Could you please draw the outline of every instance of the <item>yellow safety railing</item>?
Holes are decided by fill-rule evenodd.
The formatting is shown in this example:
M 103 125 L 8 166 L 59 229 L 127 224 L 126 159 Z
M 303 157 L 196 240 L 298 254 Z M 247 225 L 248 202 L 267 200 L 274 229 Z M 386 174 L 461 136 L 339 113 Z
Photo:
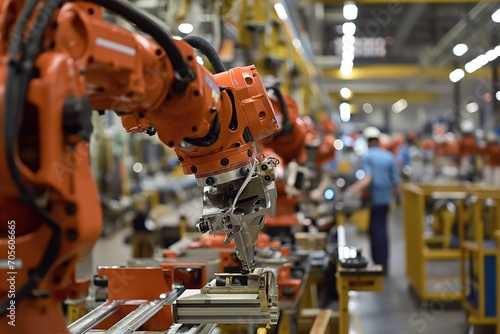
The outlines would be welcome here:
M 497 189 L 476 184 L 451 183 L 447 184 L 418 184 L 408 183 L 403 185 L 403 215 L 405 227 L 406 253 L 406 259 L 407 275 L 411 285 L 421 300 L 429 300 L 458 301 L 464 297 L 459 286 L 452 283 L 454 278 L 458 281 L 458 277 L 432 277 L 428 276 L 427 267 L 429 262 L 446 260 L 455 262 L 458 270 L 460 266 L 461 250 L 457 247 L 451 247 L 451 217 L 447 217 L 448 221 L 442 231 L 441 242 L 436 243 L 437 238 L 426 236 L 425 228 L 428 204 L 440 199 L 453 200 L 456 205 L 456 209 L 453 220 L 465 222 L 468 214 L 464 207 L 464 201 L 471 192 L 481 193 L 491 191 L 500 191 Z M 434 290 L 430 289 L 432 283 L 436 283 L 439 288 L 448 282 L 446 288 L 448 293 L 443 293 L 442 289 Z
M 498 315 L 498 313 L 500 309 L 500 280 L 498 279 L 500 276 L 500 230 L 496 230 L 498 231 L 495 231 L 495 237 L 497 244 L 496 266 L 496 272 L 497 278 L 496 283 L 496 305 L 497 313 L 496 330 L 496 334 L 500 334 L 500 318 Z
M 491 293 L 498 283 L 498 265 L 495 270 L 497 258 L 497 244 L 492 231 L 500 229 L 500 189 L 484 191 L 472 191 L 466 203 L 471 213 L 468 223 L 464 218 L 459 221 L 459 230 L 461 257 L 461 294 L 463 295 L 462 306 L 468 313 L 468 323 L 472 325 L 493 325 L 497 323 L 497 295 Z

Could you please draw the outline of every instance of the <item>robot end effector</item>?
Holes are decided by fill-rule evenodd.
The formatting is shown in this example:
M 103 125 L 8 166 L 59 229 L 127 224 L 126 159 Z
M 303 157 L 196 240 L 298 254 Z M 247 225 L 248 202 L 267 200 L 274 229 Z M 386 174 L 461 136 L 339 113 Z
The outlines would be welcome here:
M 264 216 L 268 213 L 271 217 L 275 215 L 277 194 L 275 185 L 276 173 L 274 169 L 276 162 L 271 158 L 266 158 L 262 161 L 255 161 L 241 168 L 219 175 L 220 183 L 216 183 L 212 177 L 204 180 L 198 179 L 199 186 L 204 182 L 211 185 L 204 186 L 203 201 L 203 212 L 202 217 L 197 225 L 198 230 L 202 233 L 227 233 L 224 243 L 229 243 L 234 239 L 236 247 L 236 252 L 243 265 L 242 273 L 247 274 L 252 272 L 254 268 L 254 247 L 264 223 Z

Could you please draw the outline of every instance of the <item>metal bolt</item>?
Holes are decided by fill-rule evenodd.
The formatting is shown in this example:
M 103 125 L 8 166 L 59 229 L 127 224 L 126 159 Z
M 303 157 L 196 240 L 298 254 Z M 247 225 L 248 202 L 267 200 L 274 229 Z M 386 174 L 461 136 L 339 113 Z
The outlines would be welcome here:
M 243 168 L 240 168 L 239 173 L 241 176 L 247 176 L 249 173 L 249 169 L 245 167 L 241 167 Z
M 72 204 L 71 204 L 66 207 L 66 213 L 69 215 L 74 215 L 76 212 L 76 206 Z
M 194 173 L 198 172 L 197 171 L 197 167 L 195 166 L 191 166 L 191 171 Z
M 216 180 L 214 177 L 208 177 L 206 180 L 206 184 L 210 186 L 213 186 L 215 184 Z
M 265 164 L 261 166 L 261 169 L 264 171 L 266 171 L 268 168 L 269 167 Z
M 221 165 L 224 166 L 228 165 L 229 163 L 229 159 L 225 158 L 224 157 L 221 161 Z
M 76 229 L 72 228 L 71 228 L 66 231 L 66 237 L 71 241 L 75 241 L 78 237 L 78 231 Z

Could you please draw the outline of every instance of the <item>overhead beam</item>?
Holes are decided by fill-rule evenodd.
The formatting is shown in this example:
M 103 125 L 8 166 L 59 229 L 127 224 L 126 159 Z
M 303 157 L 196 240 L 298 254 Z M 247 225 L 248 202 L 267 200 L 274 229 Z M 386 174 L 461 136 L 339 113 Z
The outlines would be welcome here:
M 455 68 L 451 67 L 445 67 L 439 68 L 427 67 L 423 68 L 417 65 L 374 65 L 358 67 L 355 66 L 350 75 L 343 75 L 338 68 L 323 68 L 322 71 L 323 76 L 327 78 L 341 80 L 357 80 L 380 79 L 402 79 L 406 78 L 411 79 L 421 78 L 438 79 L 446 79 Z M 471 74 L 467 73 L 465 78 L 472 76 L 474 77 L 491 75 L 491 69 L 487 66 L 486 66 Z
M 405 44 L 411 32 L 414 28 L 416 24 L 427 7 L 427 3 L 417 3 L 411 5 L 405 12 L 405 14 L 398 27 L 397 32 L 395 38 L 395 45 L 391 51 L 393 54 L 397 54 L 401 51 Z
M 477 3 L 477 0 L 400 0 L 396 2 L 393 0 L 355 0 L 356 4 L 364 4 L 368 5 L 371 4 L 375 5 L 384 4 L 394 5 L 395 3 L 402 4 L 427 3 L 445 4 L 468 3 Z M 344 4 L 345 0 L 299 0 L 300 2 L 307 3 L 313 3 L 320 2 L 326 4 L 336 4 L 340 5 Z
M 395 91 L 391 92 L 384 92 L 362 93 L 354 93 L 352 97 L 348 102 L 354 104 L 361 104 L 366 103 L 379 104 L 386 105 L 394 103 L 400 99 L 404 99 L 408 101 L 408 103 L 427 103 L 433 101 L 438 98 L 442 96 L 442 95 L 434 93 L 422 92 L 404 92 Z M 333 102 L 339 104 L 341 100 L 338 93 L 334 92 L 330 92 L 329 95 Z

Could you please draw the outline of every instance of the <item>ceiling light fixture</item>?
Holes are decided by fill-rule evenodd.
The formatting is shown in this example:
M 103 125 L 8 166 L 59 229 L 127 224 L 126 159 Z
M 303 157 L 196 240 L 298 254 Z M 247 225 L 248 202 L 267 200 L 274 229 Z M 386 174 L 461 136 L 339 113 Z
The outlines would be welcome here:
M 457 44 L 452 50 L 455 56 L 461 56 L 465 54 L 468 50 L 468 46 L 466 44 L 460 43 L 462 44 Z
M 500 9 L 499 9 L 493 13 L 491 17 L 494 22 L 499 23 L 500 23 Z
M 371 113 L 373 110 L 373 106 L 369 103 L 364 103 L 362 107 L 364 112 L 367 113 Z
M 354 46 L 355 44 L 355 37 L 351 35 L 343 35 L 342 40 L 343 45 L 350 45 Z
M 358 9 L 354 2 L 350 1 L 348 1 L 344 3 L 343 11 L 343 15 L 346 20 L 355 20 L 357 17 L 358 13 Z
M 466 105 L 466 111 L 469 113 L 474 113 L 478 111 L 479 109 L 479 107 L 477 103 L 475 102 L 471 102 Z
M 178 29 L 181 33 L 186 34 L 188 34 L 192 32 L 194 28 L 192 24 L 188 23 L 181 23 L 178 27 Z
M 408 103 L 405 99 L 401 99 L 399 100 L 393 104 L 391 108 L 394 113 L 399 113 L 406 109 L 408 107 Z
M 336 150 L 342 150 L 342 149 L 344 146 L 343 142 L 341 141 L 343 140 L 337 139 L 334 142 L 334 146 Z
M 456 69 L 450 73 L 449 76 L 450 82 L 451 80 L 454 84 L 455 83 L 461 80 L 465 76 L 465 72 L 461 69 Z
M 340 96 L 345 99 L 349 99 L 352 95 L 352 91 L 349 88 L 345 87 L 341 89 L 340 90 Z
M 352 22 L 347 22 L 342 25 L 342 31 L 344 35 L 353 36 L 355 36 L 354 35 L 356 31 L 356 25 Z
M 486 59 L 490 62 L 495 60 L 498 56 L 494 49 L 490 50 L 485 53 Z
M 339 107 L 340 113 L 340 117 L 343 122 L 347 122 L 350 120 L 351 116 L 351 111 L 350 104 L 349 104 L 345 102 L 343 103 L 341 103 Z
M 285 20 L 289 17 L 288 16 L 286 10 L 283 5 L 284 4 L 277 2 L 274 6 L 274 8 L 279 18 L 284 21 Z
M 495 95 L 496 98 L 499 102 L 500 100 L 500 91 L 497 91 Z
M 350 61 L 351 62 L 343 60 L 341 63 L 340 70 L 341 74 L 345 76 L 349 76 L 352 72 L 353 68 L 353 63 L 354 62 Z

